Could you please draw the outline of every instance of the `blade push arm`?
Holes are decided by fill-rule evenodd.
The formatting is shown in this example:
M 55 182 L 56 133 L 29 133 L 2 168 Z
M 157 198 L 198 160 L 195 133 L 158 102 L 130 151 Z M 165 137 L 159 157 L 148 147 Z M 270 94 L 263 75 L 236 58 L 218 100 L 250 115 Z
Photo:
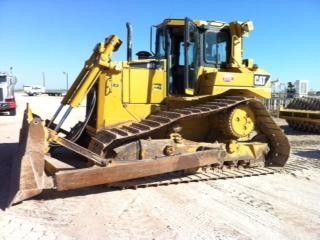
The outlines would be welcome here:
M 84 67 L 63 99 L 62 102 L 63 105 L 69 105 L 73 107 L 78 107 L 82 101 L 96 81 L 100 75 L 103 69 L 112 69 L 116 66 L 112 66 L 111 59 L 112 53 L 116 51 L 120 46 L 122 42 L 117 36 L 113 35 L 105 39 L 105 43 L 100 43 L 96 46 L 92 55 L 86 62 Z
M 111 57 L 113 53 L 119 48 L 122 42 L 116 35 L 112 35 L 106 38 L 104 43 L 97 44 L 90 58 L 86 62 L 84 67 L 64 97 L 62 101 L 60 106 L 50 121 L 48 128 L 52 124 L 61 111 L 64 105 L 69 105 L 69 107 L 64 114 L 62 118 L 55 128 L 57 132 L 73 108 L 78 107 L 91 89 L 99 77 L 103 70 L 107 69 L 117 71 L 117 67 L 111 61 Z

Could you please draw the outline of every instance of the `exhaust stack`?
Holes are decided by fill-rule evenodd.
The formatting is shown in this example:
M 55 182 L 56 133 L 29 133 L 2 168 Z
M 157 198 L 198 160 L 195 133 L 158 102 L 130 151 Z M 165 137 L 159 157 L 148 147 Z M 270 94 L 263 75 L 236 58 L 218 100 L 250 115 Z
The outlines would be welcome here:
M 128 22 L 126 23 L 127 31 L 127 62 L 132 61 L 132 31 L 133 33 L 132 25 Z

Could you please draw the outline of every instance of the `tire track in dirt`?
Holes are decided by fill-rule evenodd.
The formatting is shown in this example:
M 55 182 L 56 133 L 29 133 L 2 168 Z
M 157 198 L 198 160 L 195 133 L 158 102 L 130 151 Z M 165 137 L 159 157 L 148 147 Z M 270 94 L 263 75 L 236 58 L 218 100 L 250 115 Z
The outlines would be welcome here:
M 275 237 L 278 239 L 286 239 L 280 232 L 270 234 L 270 228 L 274 228 L 278 223 L 270 214 L 264 212 L 261 217 L 261 212 L 236 201 L 219 189 L 215 189 L 205 183 L 189 183 L 191 184 L 177 186 L 176 191 L 172 191 L 171 195 L 167 188 L 162 189 L 162 202 L 166 203 L 162 208 L 175 208 L 180 208 L 179 212 L 180 216 L 172 220 L 182 228 L 188 233 L 180 239 L 190 236 L 191 234 L 194 238 L 204 235 L 203 239 L 211 239 L 217 236 L 222 236 L 227 239 L 261 239 L 261 233 L 263 233 L 265 239 Z M 176 202 L 177 196 L 186 200 L 189 203 L 181 204 Z M 187 228 L 192 225 L 192 230 Z M 165 212 L 171 212 L 169 209 Z M 199 235 L 193 235 L 195 232 Z M 177 222 L 175 219 L 179 219 Z
M 124 219 L 128 220 L 133 219 L 143 219 L 130 224 L 135 228 L 143 226 L 144 232 L 148 234 L 143 237 L 139 237 L 131 234 L 139 239 L 215 239 L 238 239 L 248 239 L 243 236 L 239 236 L 239 232 L 234 231 L 224 224 L 218 224 L 212 221 L 212 219 L 204 216 L 208 214 L 207 209 L 203 208 L 199 211 L 194 212 L 193 206 L 193 202 L 187 197 L 175 194 L 177 186 L 162 186 L 155 188 L 150 188 L 139 190 L 139 204 L 136 200 L 135 203 L 130 205 L 131 210 L 121 216 L 122 223 Z M 217 230 L 213 232 L 211 231 L 218 228 L 223 229 L 223 232 Z M 146 217 L 148 221 L 152 221 L 152 224 L 149 223 L 145 224 Z
M 40 224 L 33 221 L 27 217 L 21 217 L 12 213 L 3 215 L 1 211 L 0 224 L 0 239 L 5 240 L 14 240 L 18 239 L 35 240 L 39 239 L 54 240 L 70 240 L 74 238 L 63 234 L 59 231 L 57 229 L 53 228 L 49 225 Z
M 313 204 L 316 199 L 311 199 L 305 195 L 301 188 L 293 186 L 299 181 L 290 176 L 276 176 L 265 176 L 265 178 L 269 178 L 264 186 L 263 181 L 255 181 L 252 179 L 244 181 L 241 179 L 234 181 L 230 181 L 224 184 L 220 182 L 212 183 L 207 183 L 212 187 L 219 190 L 224 190 L 227 195 L 237 200 L 232 206 L 239 208 L 239 211 L 242 211 L 240 202 L 255 209 L 257 216 L 256 220 L 263 219 L 265 214 L 262 212 L 265 211 L 274 216 L 272 217 L 280 222 L 274 226 L 270 226 L 273 230 L 282 234 L 290 238 L 300 239 L 307 237 L 311 239 L 316 239 L 320 236 L 318 230 L 320 226 L 319 209 L 314 206 Z M 280 190 L 281 184 L 276 180 L 285 181 L 284 187 Z M 310 208 L 304 207 L 308 205 L 303 198 L 306 197 L 310 203 Z M 289 180 L 292 185 L 290 189 L 289 183 L 288 185 Z M 281 196 L 284 191 L 286 197 Z M 317 195 L 316 191 L 316 187 L 313 193 Z M 245 211 L 249 212 L 245 206 Z M 287 193 L 291 191 L 291 195 Z
M 84 201 L 78 201 L 77 208 L 81 210 L 75 215 L 73 217 L 69 225 L 64 227 L 64 232 L 72 235 L 77 239 L 87 239 L 87 236 L 91 236 L 94 239 L 159 239 L 158 236 L 163 236 L 163 239 L 173 239 L 175 238 L 171 231 L 167 229 L 167 225 L 161 222 L 161 218 L 148 209 L 146 206 L 150 204 L 151 197 L 148 189 L 133 190 L 127 189 L 129 190 L 104 192 L 87 196 L 85 197 Z
M 65 201 L 62 199 L 57 199 L 53 200 L 48 200 L 44 201 L 34 200 L 29 200 L 17 205 L 12 207 L 7 210 L 8 214 L 13 213 L 17 216 L 21 218 L 29 219 L 30 221 L 44 225 L 50 225 L 57 228 L 67 225 L 71 222 L 72 217 L 76 214 L 77 208 L 75 208 L 75 204 L 72 204 L 72 201 Z
M 95 239 L 211 239 L 262 239 L 275 236 L 280 239 L 286 239 L 293 235 L 289 232 L 294 225 L 292 218 L 298 216 L 287 214 L 287 202 L 291 209 L 293 204 L 296 211 L 300 208 L 294 197 L 292 202 L 288 202 L 293 196 L 282 197 L 281 192 L 289 192 L 304 186 L 303 181 L 306 181 L 304 175 L 298 178 L 299 181 L 294 181 L 296 177 L 289 174 L 276 174 L 269 176 L 263 176 L 240 179 L 234 179 L 193 183 L 134 190 L 111 191 L 101 186 L 100 192 L 88 195 L 73 196 L 66 199 L 61 198 L 41 200 L 30 200 L 13 207 L 14 213 L 22 218 L 31 219 L 35 224 L 49 225 L 63 233 L 78 239 L 87 239 L 87 236 L 91 236 Z M 314 194 L 316 184 L 308 182 L 308 186 L 304 188 L 304 194 L 311 198 L 307 201 L 315 201 Z M 307 210 L 301 220 L 302 224 L 311 219 Z M 289 224 L 285 227 L 281 226 L 286 219 Z M 305 226 L 300 232 L 305 233 Z M 88 194 L 85 190 L 82 194 Z M 315 208 L 311 206 L 310 211 Z M 262 231 L 263 237 L 259 235 Z M 311 232 L 315 230 L 310 228 Z
M 272 202 L 287 202 L 291 206 L 298 209 L 303 209 L 303 211 L 312 214 L 316 215 L 320 215 L 320 208 L 314 208 L 318 202 L 320 197 L 319 186 L 317 183 L 312 183 L 313 176 L 310 181 L 310 173 L 307 173 L 308 179 L 303 176 L 299 176 L 299 174 L 292 175 L 293 174 L 276 174 L 273 176 L 268 176 L 267 180 L 268 184 L 262 184 L 254 179 L 250 179 L 243 181 L 240 179 L 229 183 L 227 183 L 231 185 L 230 189 L 226 189 L 226 191 L 236 196 L 237 193 L 241 194 L 245 196 L 250 193 L 254 196 L 259 196 L 260 200 L 268 205 L 270 204 L 266 201 L 268 197 L 272 198 Z M 298 199 L 297 196 L 303 188 L 303 194 Z M 216 187 L 220 185 L 219 183 L 216 184 L 212 183 L 212 185 Z M 280 186 L 285 182 L 285 188 Z M 307 198 L 308 204 L 304 204 Z M 281 179 L 282 183 L 277 182 Z M 304 174 L 306 173 L 299 173 Z M 241 200 L 242 198 L 238 199 Z

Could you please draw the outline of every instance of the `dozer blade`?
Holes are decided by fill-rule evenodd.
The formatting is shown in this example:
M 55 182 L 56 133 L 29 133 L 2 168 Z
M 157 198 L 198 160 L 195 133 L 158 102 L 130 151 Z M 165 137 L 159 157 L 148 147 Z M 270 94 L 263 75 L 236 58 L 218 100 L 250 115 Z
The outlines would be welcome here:
M 11 192 L 9 196 L 9 205 L 20 202 L 24 200 L 40 194 L 44 187 L 44 157 L 46 146 L 45 129 L 40 118 L 32 114 L 28 104 L 24 116 L 21 131 L 20 129 L 19 145 L 17 153 L 13 159 L 12 165 L 11 186 L 10 188 Z

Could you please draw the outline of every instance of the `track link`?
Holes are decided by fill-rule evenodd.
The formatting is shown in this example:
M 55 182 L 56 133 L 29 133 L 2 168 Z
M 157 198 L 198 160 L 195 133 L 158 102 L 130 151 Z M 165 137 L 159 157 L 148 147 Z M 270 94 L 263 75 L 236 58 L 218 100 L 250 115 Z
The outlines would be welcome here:
M 258 100 L 250 98 L 240 97 L 230 97 L 217 98 L 211 101 L 192 106 L 164 111 L 160 111 L 152 115 L 138 123 L 133 123 L 128 126 L 122 126 L 118 128 L 105 129 L 96 134 L 91 140 L 89 147 L 90 150 L 100 155 L 105 156 L 106 152 L 125 143 L 127 143 L 135 139 L 147 137 L 152 134 L 153 131 L 162 129 L 178 121 L 190 118 L 195 118 L 217 113 L 223 111 L 241 104 L 248 104 L 254 111 L 259 132 L 260 132 L 267 138 L 270 148 L 265 164 L 268 166 L 284 166 L 289 156 L 290 148 L 288 140 L 281 130 L 276 124 L 262 103 Z
M 283 168 L 289 156 L 290 146 L 287 138 L 279 127 L 275 123 L 263 104 L 258 100 L 250 98 L 240 97 L 225 97 L 192 106 L 176 109 L 172 109 L 165 111 L 161 111 L 151 115 L 147 118 L 138 123 L 133 123 L 128 126 L 124 126 L 103 130 L 93 137 L 88 148 L 92 151 L 103 156 L 110 150 L 121 145 L 140 138 L 147 138 L 153 131 L 162 129 L 181 120 L 216 114 L 222 111 L 227 110 L 241 104 L 246 104 L 254 111 L 256 121 L 257 131 L 264 136 L 264 140 L 268 142 L 270 149 L 265 162 L 266 167 L 239 168 L 221 169 L 214 168 L 209 167 L 194 174 L 182 171 L 168 173 L 160 175 L 125 181 L 110 184 L 109 187 L 124 188 L 135 188 L 173 184 L 201 181 L 246 177 L 271 174 L 283 171 L 290 171 L 301 170 L 304 168 L 297 165 L 289 165 Z
M 279 173 L 287 173 L 291 174 L 297 171 L 303 171 L 315 167 L 313 164 L 307 163 L 301 163 L 301 161 L 292 161 L 284 167 L 266 167 L 244 168 L 240 169 L 236 168 L 224 170 L 218 169 L 206 169 L 205 171 L 201 171 L 194 174 L 190 174 L 183 172 L 174 172 L 166 174 L 139 179 L 126 181 L 110 184 L 109 186 L 113 188 L 128 189 L 133 189 L 151 187 L 161 186 L 166 185 L 187 183 L 192 182 L 209 181 L 214 180 L 229 179 L 249 177 L 255 176 L 268 175 Z
M 121 188 L 125 189 L 128 188 L 134 188 L 132 189 L 140 188 L 157 186 L 175 184 L 194 182 L 214 180 L 223 179 L 236 178 L 272 174 L 276 172 L 272 169 L 261 167 L 255 167 L 257 168 L 243 169 L 232 169 L 226 170 L 210 169 L 205 171 L 201 171 L 194 174 L 190 174 L 183 172 L 174 172 L 157 176 L 154 176 L 141 179 L 125 181 L 124 182 L 114 183 L 109 185 L 110 187 Z

